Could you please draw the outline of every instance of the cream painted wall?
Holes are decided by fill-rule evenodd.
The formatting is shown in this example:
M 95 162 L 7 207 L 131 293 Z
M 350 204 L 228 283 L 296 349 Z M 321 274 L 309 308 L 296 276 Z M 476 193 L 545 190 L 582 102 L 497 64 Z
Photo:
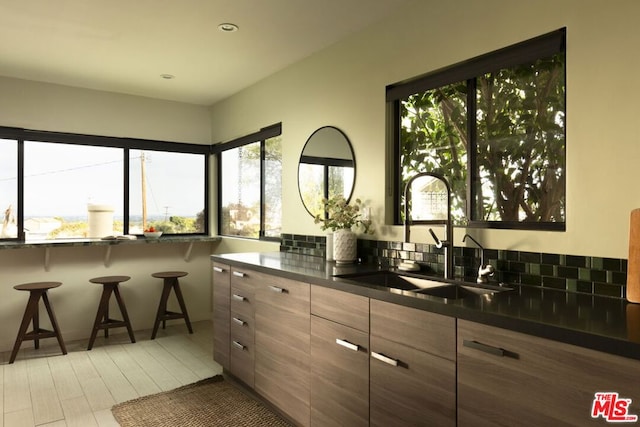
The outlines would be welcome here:
M 185 260 L 187 243 L 164 244 L 119 246 L 113 248 L 110 265 L 104 266 L 104 247 L 53 248 L 50 252 L 51 263 L 49 271 L 44 270 L 44 248 L 0 250 L 0 271 L 3 275 L 0 290 L 0 351 L 10 350 L 13 345 L 28 297 L 27 293 L 14 290 L 12 285 L 35 281 L 63 281 L 62 287 L 49 292 L 65 340 L 88 339 L 95 316 L 102 287 L 88 282 L 90 278 L 105 275 L 128 275 L 133 278 L 121 286 L 134 329 L 147 329 L 152 327 L 162 287 L 161 281 L 150 277 L 151 272 L 167 270 L 184 270 L 190 274 L 180 281 L 192 321 L 209 319 L 211 311 L 211 279 L 209 255 L 214 251 L 215 243 L 196 243 L 189 258 Z M 132 96 L 88 90 L 0 77 L 0 126 L 21 127 L 31 129 L 209 144 L 211 139 L 209 110 L 204 107 Z M 57 345 L 55 340 L 46 339 L 41 345 Z M 119 318 L 119 312 L 114 308 L 114 317 Z M 127 332 L 122 328 L 112 333 Z M 25 342 L 24 346 L 33 346 L 32 342 Z
M 0 126 L 7 126 L 38 130 L 149 139 L 200 144 L 209 144 L 211 140 L 209 112 L 206 107 L 140 97 L 16 79 L 0 77 L 0 99 L 2 99 L 2 108 L 0 112 Z
M 635 102 L 640 96 L 640 84 L 635 75 L 640 65 L 640 57 L 634 53 L 640 41 L 640 30 L 636 23 L 640 10 L 640 2 L 632 0 L 538 0 L 531 2 L 507 0 L 423 0 L 401 10 L 395 15 L 294 65 L 211 107 L 213 141 L 225 141 L 277 122 L 283 122 L 283 231 L 289 233 L 322 235 L 302 205 L 297 192 L 297 161 L 306 139 L 318 127 L 332 125 L 342 129 L 353 142 L 357 167 L 355 195 L 371 203 L 378 231 L 375 238 L 383 240 L 402 240 L 402 227 L 385 225 L 384 212 L 389 205 L 386 176 L 387 148 L 385 140 L 385 86 L 406 79 L 567 26 L 567 232 L 533 232 L 498 230 L 469 230 L 490 248 L 627 258 L 629 210 L 640 206 L 640 192 L 633 187 L 640 179 L 640 153 Z M 417 241 L 430 242 L 426 229 L 413 232 Z M 456 228 L 455 239 L 458 246 L 465 230 Z
M 11 350 L 13 346 L 28 298 L 28 293 L 12 289 L 14 284 L 42 281 L 59 281 L 63 283 L 60 287 L 49 291 L 49 298 L 53 306 L 64 340 L 68 342 L 81 339 L 88 342 L 103 287 L 88 281 L 92 277 L 116 275 L 128 275 L 132 279 L 123 283 L 120 288 L 134 330 L 152 329 L 162 289 L 162 280 L 151 277 L 151 273 L 158 271 L 181 270 L 190 273 L 179 280 L 191 320 L 196 321 L 210 319 L 212 308 L 210 261 L 209 256 L 213 251 L 211 243 L 195 243 L 187 262 L 184 258 L 189 244 L 183 243 L 167 243 L 144 245 L 119 245 L 112 248 L 109 265 L 104 266 L 106 247 L 62 247 L 50 249 L 50 262 L 49 271 L 44 270 L 45 248 L 0 250 L 0 270 L 2 274 L 2 285 L 0 289 L 0 351 Z M 41 308 L 41 327 L 50 329 L 49 319 Z M 111 317 L 121 319 L 120 313 L 112 297 Z M 170 301 L 170 311 L 180 311 L 172 294 Z M 41 345 L 57 345 L 56 339 L 45 339 Z M 126 333 L 125 328 L 112 329 L 111 334 Z M 32 348 L 33 342 L 25 341 L 22 348 Z M 174 320 L 172 324 L 185 323 L 181 320 Z

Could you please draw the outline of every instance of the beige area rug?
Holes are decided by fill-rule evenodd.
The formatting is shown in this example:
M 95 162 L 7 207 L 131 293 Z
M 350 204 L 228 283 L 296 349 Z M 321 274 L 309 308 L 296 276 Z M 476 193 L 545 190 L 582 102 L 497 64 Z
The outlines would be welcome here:
M 166 392 L 139 398 L 112 406 L 112 412 L 115 418 L 122 427 L 177 427 L 181 426 L 190 427 L 218 426 L 241 427 L 275 427 L 291 425 L 261 403 L 249 396 L 232 384 L 224 380 L 221 374 L 201 381 Z

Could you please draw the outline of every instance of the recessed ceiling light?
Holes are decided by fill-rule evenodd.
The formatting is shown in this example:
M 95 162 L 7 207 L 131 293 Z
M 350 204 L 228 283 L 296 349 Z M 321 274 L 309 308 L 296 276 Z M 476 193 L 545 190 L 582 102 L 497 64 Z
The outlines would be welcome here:
M 239 27 L 236 25 L 232 23 L 223 23 L 218 25 L 218 29 L 223 32 L 234 32 L 238 31 Z
M 175 76 L 171 74 L 161 74 L 160 76 L 162 79 L 169 80 L 175 79 Z

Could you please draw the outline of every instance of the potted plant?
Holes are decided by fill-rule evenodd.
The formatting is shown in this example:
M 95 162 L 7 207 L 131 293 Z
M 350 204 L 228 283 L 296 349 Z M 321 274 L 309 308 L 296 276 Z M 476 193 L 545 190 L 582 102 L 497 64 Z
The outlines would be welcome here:
M 363 218 L 361 210 L 363 202 L 359 199 L 355 199 L 354 203 L 349 205 L 343 196 L 336 196 L 331 198 L 322 200 L 326 217 L 321 217 L 319 213 L 314 219 L 315 224 L 321 223 L 322 230 L 331 230 L 333 233 L 333 256 L 337 264 L 353 263 L 357 257 L 357 237 L 353 229 L 361 229 L 364 233 L 373 234 L 371 219 Z

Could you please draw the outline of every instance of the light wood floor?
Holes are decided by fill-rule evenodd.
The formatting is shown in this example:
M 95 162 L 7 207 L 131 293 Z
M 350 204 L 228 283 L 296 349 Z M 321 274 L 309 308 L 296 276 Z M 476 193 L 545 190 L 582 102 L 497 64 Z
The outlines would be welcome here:
M 62 355 L 55 339 L 41 340 L 40 350 L 33 350 L 33 341 L 25 341 L 14 364 L 8 364 L 10 353 L 0 353 L 0 360 L 0 427 L 44 426 L 51 427 L 77 426 L 81 427 L 100 426 L 118 426 L 109 409 L 115 404 L 143 396 L 173 389 L 221 373 L 223 368 L 212 360 L 212 324 L 208 321 L 193 323 L 194 335 L 188 334 L 185 324 L 175 321 L 164 330 L 160 329 L 156 340 L 150 341 L 150 331 L 136 331 L 136 344 L 130 343 L 126 334 L 120 333 L 118 329 L 110 330 L 110 338 L 99 337 L 91 351 L 86 351 L 87 341 L 66 343 L 68 354 Z

